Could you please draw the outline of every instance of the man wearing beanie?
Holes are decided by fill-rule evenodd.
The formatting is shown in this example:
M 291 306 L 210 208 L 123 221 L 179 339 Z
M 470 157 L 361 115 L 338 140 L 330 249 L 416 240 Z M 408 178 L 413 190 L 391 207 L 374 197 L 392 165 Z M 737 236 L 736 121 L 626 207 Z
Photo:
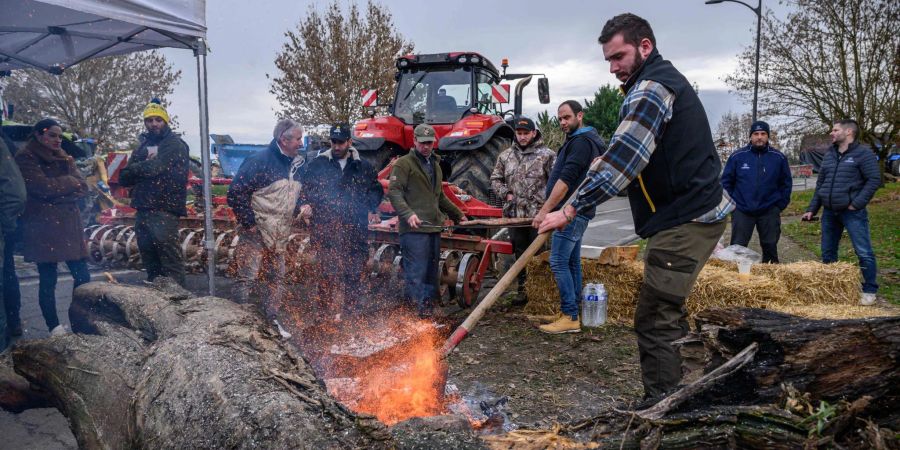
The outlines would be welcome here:
M 134 151 L 126 166 L 119 175 L 120 185 L 131 188 L 131 206 L 137 209 L 134 228 L 143 265 L 147 272 L 148 282 L 160 277 L 169 277 L 183 286 L 185 281 L 185 274 L 183 258 L 178 242 L 178 229 L 179 217 L 186 215 L 187 184 L 189 167 L 189 147 L 170 128 L 170 117 L 165 109 L 155 97 L 145 108 L 143 115 L 146 132 L 141 135 L 139 148 Z
M 732 215 L 731 245 L 747 246 L 755 227 L 758 233 L 762 254 L 762 263 L 779 263 L 777 245 L 781 232 L 780 213 L 789 205 L 792 187 L 792 178 L 786 156 L 769 145 L 769 125 L 762 121 L 756 121 L 750 127 L 750 143 L 732 154 L 727 161 L 721 180 L 722 185 L 736 203 L 736 208 Z

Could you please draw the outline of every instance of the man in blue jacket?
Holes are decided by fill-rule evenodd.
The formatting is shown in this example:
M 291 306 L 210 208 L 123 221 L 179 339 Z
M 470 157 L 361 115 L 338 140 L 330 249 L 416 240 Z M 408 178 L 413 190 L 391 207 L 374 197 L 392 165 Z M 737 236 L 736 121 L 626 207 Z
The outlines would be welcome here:
M 822 261 L 827 264 L 837 261 L 837 252 L 842 232 L 846 228 L 858 258 L 863 278 L 862 293 L 860 303 L 867 306 L 874 304 L 878 286 L 876 282 L 877 267 L 870 237 L 868 217 L 866 207 L 881 183 L 881 176 L 875 155 L 871 149 L 858 142 L 859 125 L 854 120 L 846 119 L 835 122 L 830 134 L 833 144 L 824 157 L 818 176 L 815 193 L 802 219 L 808 221 L 817 213 L 820 207 L 824 207 L 821 223 L 821 239 Z
M 350 124 L 343 123 L 332 126 L 330 133 L 331 148 L 319 155 L 309 163 L 303 181 L 302 203 L 309 204 L 311 213 L 310 245 L 315 254 L 317 263 L 321 270 L 316 274 L 319 284 L 320 306 L 332 309 L 324 299 L 343 299 L 337 306 L 342 306 L 344 316 L 357 313 L 364 295 L 365 267 L 368 257 L 368 223 L 378 221 L 377 209 L 385 192 L 377 179 L 377 172 L 368 162 L 360 158 L 359 152 L 352 146 Z
M 285 266 L 284 256 L 292 225 L 298 212 L 302 176 L 305 169 L 305 159 L 298 153 L 302 143 L 303 131 L 299 124 L 289 119 L 282 119 L 275 126 L 269 147 L 250 156 L 242 163 L 228 190 L 227 201 L 238 221 L 239 242 L 235 252 L 238 267 L 233 289 L 237 300 L 242 303 L 250 301 L 252 291 L 267 290 L 258 294 L 258 307 L 266 318 L 274 322 L 282 336 L 287 338 L 291 336 L 277 321 L 280 304 L 286 292 L 284 284 Z M 259 278 L 265 278 L 261 284 Z
M 781 232 L 780 212 L 789 205 L 792 186 L 792 178 L 786 157 L 779 151 L 769 145 L 769 124 L 763 121 L 756 121 L 750 127 L 750 144 L 742 148 L 730 156 L 726 164 L 721 181 L 723 187 L 736 203 L 736 208 L 732 215 L 731 245 L 747 246 L 755 227 L 758 233 L 763 254 L 762 263 L 778 263 L 777 245 Z
M 584 109 L 577 101 L 567 100 L 558 107 L 558 118 L 561 128 L 566 134 L 566 140 L 558 151 L 556 161 L 548 179 L 545 194 L 546 200 L 534 219 L 533 226 L 538 229 L 549 212 L 558 210 L 576 190 L 584 179 L 593 160 L 606 151 L 606 145 L 595 129 L 583 124 Z M 560 292 L 561 310 L 562 314 L 559 319 L 552 323 L 540 326 L 540 331 L 551 334 L 571 333 L 580 332 L 579 312 L 582 278 L 580 251 L 582 237 L 590 220 L 595 217 L 595 207 L 590 207 L 571 217 L 571 221 L 563 228 L 553 232 L 551 239 L 550 266 Z

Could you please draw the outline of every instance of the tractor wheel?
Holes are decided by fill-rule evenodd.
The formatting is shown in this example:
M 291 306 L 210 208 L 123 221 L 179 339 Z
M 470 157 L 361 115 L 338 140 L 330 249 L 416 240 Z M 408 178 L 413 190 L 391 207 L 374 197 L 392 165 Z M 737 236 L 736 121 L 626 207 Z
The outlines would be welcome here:
M 373 151 L 360 151 L 359 154 L 361 159 L 370 163 L 376 171 L 379 171 L 385 167 L 389 162 L 391 158 L 400 154 L 394 146 L 385 145 Z
M 900 176 L 900 159 L 896 159 L 896 160 L 891 161 L 889 170 L 892 175 L 896 176 Z
M 495 134 L 483 147 L 469 151 L 458 152 L 453 159 L 451 164 L 452 170 L 450 181 L 478 199 L 486 203 L 492 204 L 492 193 L 490 177 L 500 152 L 511 145 L 511 139 Z

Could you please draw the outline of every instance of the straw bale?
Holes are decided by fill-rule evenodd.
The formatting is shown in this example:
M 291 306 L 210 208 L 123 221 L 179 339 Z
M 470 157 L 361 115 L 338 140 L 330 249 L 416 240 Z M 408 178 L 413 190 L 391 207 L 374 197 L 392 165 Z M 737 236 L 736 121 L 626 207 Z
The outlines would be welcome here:
M 610 299 L 616 299 L 608 304 L 608 320 L 615 323 L 631 323 L 637 299 L 637 294 L 642 280 L 643 264 L 639 262 L 628 262 L 615 266 L 602 264 L 592 259 L 582 259 L 583 283 L 603 283 L 607 289 Z M 540 315 L 550 315 L 559 313 L 560 309 L 558 291 L 555 280 L 549 267 L 549 263 L 541 258 L 532 258 L 527 267 L 526 295 L 529 301 L 524 310 L 525 314 Z
M 854 305 L 859 301 L 860 291 L 860 271 L 856 265 L 845 262 L 838 262 L 829 264 L 813 261 L 804 261 L 787 264 L 756 264 L 751 269 L 751 273 L 770 277 L 782 283 L 795 296 L 795 300 L 800 301 L 804 304 L 814 304 L 837 303 L 847 305 Z
M 900 307 L 885 305 L 868 306 L 854 305 L 832 304 L 811 304 L 809 305 L 781 305 L 773 307 L 771 309 L 786 313 L 811 319 L 862 319 L 866 318 L 896 316 L 900 315 Z
M 804 305 L 834 305 L 833 314 L 847 315 L 860 314 L 882 314 L 873 311 L 851 309 L 859 300 L 859 272 L 854 265 L 846 263 L 824 264 L 817 262 L 800 262 L 788 264 L 755 264 L 748 280 L 739 280 L 735 263 L 711 259 L 701 272 L 685 306 L 691 318 L 701 310 L 716 307 L 753 307 L 785 311 L 790 306 L 800 316 L 815 318 L 824 317 L 828 308 L 799 308 Z M 583 283 L 603 283 L 609 293 L 608 320 L 614 323 L 631 324 L 643 275 L 643 263 L 639 261 L 616 266 L 605 265 L 590 259 L 582 259 Z M 528 275 L 526 294 L 529 301 L 524 310 L 525 314 L 550 315 L 559 313 L 559 294 L 546 258 L 532 258 L 527 267 Z
M 860 272 L 856 265 L 845 262 L 839 262 L 827 264 L 815 261 L 802 261 L 786 264 L 754 264 L 751 269 L 752 274 L 772 278 L 783 284 L 796 298 L 804 304 L 814 304 L 837 303 L 849 305 L 853 305 L 858 302 L 860 289 Z M 737 272 L 737 265 L 732 262 L 712 258 L 707 262 L 706 267 L 719 267 L 733 272 Z

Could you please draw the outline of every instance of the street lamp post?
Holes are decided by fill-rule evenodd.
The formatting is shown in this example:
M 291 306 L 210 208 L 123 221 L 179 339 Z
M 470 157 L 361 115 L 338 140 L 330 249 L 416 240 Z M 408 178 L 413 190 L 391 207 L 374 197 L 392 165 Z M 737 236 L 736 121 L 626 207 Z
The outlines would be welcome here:
M 729 2 L 738 3 L 751 9 L 757 16 L 757 31 L 756 42 L 754 92 L 753 97 L 752 122 L 757 120 L 758 95 L 760 60 L 761 27 L 762 11 L 761 7 L 762 3 L 762 0 L 758 0 L 758 4 L 755 8 L 745 2 L 738 0 L 707 0 L 704 4 L 717 4 L 725 2 Z

